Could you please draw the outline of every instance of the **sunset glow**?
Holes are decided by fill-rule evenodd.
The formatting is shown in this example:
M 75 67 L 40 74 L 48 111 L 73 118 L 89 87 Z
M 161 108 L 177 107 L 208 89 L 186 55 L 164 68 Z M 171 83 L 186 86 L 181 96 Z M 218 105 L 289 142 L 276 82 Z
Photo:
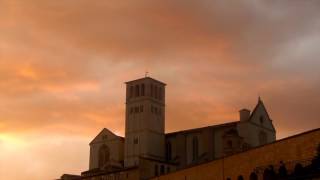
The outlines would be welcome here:
M 13 135 L 4 134 L 0 134 L 0 143 L 3 151 L 3 147 L 6 150 L 19 150 L 19 149 L 24 147 L 25 146 L 25 142 L 17 137 L 16 137 Z
M 320 87 L 320 1 L 283 0 L 279 1 L 215 1 L 207 0 L 191 1 L 187 0 L 125 1 L 111 0 L 107 1 L 63 0 L 56 1 L 44 0 L 0 0 L 0 153 L 0 179 L 16 180 L 25 179 L 43 180 L 59 178 L 62 173 L 79 173 L 88 169 L 89 142 L 105 127 L 120 135 L 124 136 L 125 98 L 125 87 L 124 82 L 143 77 L 147 70 L 152 78 L 158 79 L 168 84 L 166 91 L 166 132 L 205 126 L 239 120 L 238 111 L 242 108 L 253 108 L 261 95 L 277 130 L 277 139 L 319 127 Z

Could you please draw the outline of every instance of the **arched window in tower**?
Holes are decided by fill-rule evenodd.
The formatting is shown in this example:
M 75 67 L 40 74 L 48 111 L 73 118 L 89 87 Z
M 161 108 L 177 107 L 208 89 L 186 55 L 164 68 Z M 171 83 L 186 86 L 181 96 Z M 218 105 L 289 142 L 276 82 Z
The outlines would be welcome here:
M 158 99 L 158 87 L 156 85 L 154 88 L 155 92 L 154 93 L 155 95 L 155 99 Z
M 159 89 L 159 100 L 163 100 L 163 90 L 160 86 Z
M 199 149 L 198 145 L 199 147 L 198 139 L 195 135 L 193 138 L 192 144 L 192 148 L 193 152 L 192 150 L 193 155 L 192 153 L 193 160 L 197 160 L 198 156 L 198 147 Z
M 129 96 L 131 99 L 134 95 L 134 87 L 132 86 L 130 86 L 130 94 Z
M 107 145 L 102 145 L 99 150 L 99 167 L 101 168 L 109 161 L 110 157 L 110 151 Z
M 140 96 L 140 89 L 139 85 L 136 85 L 135 88 L 135 95 L 136 97 Z
M 260 131 L 258 137 L 259 135 L 259 141 L 260 145 L 263 145 L 267 143 L 267 135 L 264 131 Z
M 166 156 L 168 161 L 172 159 L 172 147 L 171 142 L 168 141 L 166 145 Z
M 158 87 L 158 99 L 161 100 L 161 94 L 160 96 L 161 92 L 161 87 Z
M 150 86 L 150 96 L 153 97 L 154 95 L 154 87 L 152 83 Z
M 142 84 L 141 87 L 141 96 L 144 96 L 145 94 L 145 84 Z

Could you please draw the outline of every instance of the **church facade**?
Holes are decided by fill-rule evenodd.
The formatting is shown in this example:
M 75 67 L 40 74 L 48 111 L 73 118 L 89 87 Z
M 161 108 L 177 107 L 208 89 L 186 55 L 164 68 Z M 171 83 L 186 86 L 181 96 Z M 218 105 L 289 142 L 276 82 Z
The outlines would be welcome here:
M 93 179 L 101 174 L 110 174 L 110 176 L 116 176 L 112 179 L 148 179 L 207 162 L 247 150 L 255 147 L 274 142 L 276 139 L 276 132 L 271 119 L 264 105 L 263 101 L 259 98 L 256 107 L 251 111 L 247 109 L 240 110 L 239 115 L 239 120 L 233 122 L 205 127 L 168 133 L 165 133 L 165 104 L 166 84 L 162 82 L 149 77 L 145 77 L 137 80 L 126 82 L 126 96 L 125 137 L 121 137 L 116 135 L 109 130 L 105 128 L 94 138 L 90 144 L 90 151 L 89 170 L 82 173 L 81 179 Z

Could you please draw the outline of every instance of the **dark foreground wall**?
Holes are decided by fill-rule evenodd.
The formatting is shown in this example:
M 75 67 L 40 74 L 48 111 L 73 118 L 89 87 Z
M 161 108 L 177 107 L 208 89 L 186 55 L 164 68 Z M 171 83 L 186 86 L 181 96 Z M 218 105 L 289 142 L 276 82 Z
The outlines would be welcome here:
M 254 172 L 258 177 L 258 179 L 262 179 L 264 168 L 272 165 L 277 169 L 280 165 L 281 160 L 287 167 L 288 173 L 292 173 L 293 170 L 296 163 L 300 163 L 305 167 L 311 164 L 311 160 L 317 155 L 317 148 L 320 143 L 320 129 L 316 129 L 311 131 L 310 131 L 265 145 L 248 151 L 200 165 L 192 167 L 159 177 L 153 178 L 153 180 L 228 180 L 226 179 L 237 180 L 241 176 L 245 179 L 250 179 L 250 175 Z

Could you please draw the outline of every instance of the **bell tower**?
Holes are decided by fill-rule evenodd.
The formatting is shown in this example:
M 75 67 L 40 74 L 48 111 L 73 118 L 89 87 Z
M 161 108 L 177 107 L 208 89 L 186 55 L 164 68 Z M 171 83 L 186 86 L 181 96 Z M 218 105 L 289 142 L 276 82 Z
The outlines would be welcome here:
M 139 165 L 139 157 L 151 158 L 157 160 L 164 160 L 165 156 L 165 91 L 166 84 L 164 83 L 149 77 L 145 77 L 137 80 L 126 82 L 126 106 L 125 129 L 125 159 L 124 161 L 125 167 L 129 167 Z

